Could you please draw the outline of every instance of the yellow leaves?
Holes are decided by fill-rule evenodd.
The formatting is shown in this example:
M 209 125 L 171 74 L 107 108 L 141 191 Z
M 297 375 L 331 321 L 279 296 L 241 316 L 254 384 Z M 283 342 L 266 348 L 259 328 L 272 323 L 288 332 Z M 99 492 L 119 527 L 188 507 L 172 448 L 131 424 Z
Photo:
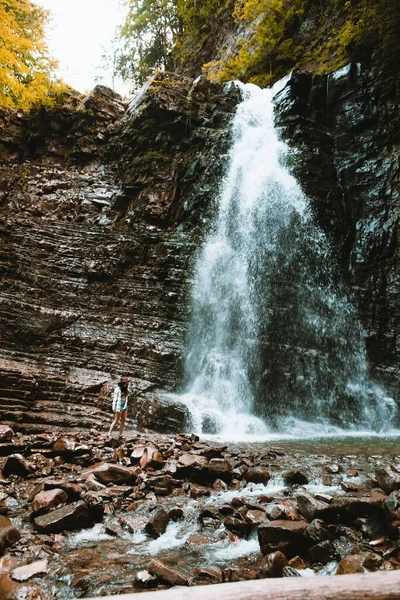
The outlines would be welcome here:
M 28 0 L 0 0 L 0 104 L 7 106 L 26 109 L 43 99 L 50 98 L 53 92 L 60 84 L 51 77 L 56 63 L 50 59 L 44 39 L 45 32 L 44 28 L 47 21 L 48 13 Z

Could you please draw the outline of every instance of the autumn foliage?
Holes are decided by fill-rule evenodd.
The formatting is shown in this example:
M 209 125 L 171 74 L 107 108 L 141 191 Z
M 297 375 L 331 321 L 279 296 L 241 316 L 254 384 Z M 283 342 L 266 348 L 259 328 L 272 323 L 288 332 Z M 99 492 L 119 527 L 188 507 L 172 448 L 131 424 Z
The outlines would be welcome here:
M 51 75 L 56 64 L 49 57 L 44 39 L 46 22 L 48 17 L 47 12 L 33 3 L 29 0 L 0 0 L 0 104 L 10 107 L 27 109 L 38 103 L 50 102 L 60 84 Z

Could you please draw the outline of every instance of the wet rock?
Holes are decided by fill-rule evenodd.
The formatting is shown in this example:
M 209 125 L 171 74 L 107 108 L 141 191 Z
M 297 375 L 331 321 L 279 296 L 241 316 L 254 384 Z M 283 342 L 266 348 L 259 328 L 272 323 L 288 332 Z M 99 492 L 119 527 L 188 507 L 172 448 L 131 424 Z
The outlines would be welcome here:
M 174 433 L 184 431 L 190 420 L 190 413 L 186 405 L 179 401 L 171 398 L 161 397 L 154 394 L 146 394 L 133 399 L 132 405 L 133 407 L 133 416 L 136 421 L 138 429 L 143 430 L 148 429 L 164 433 Z
M 184 586 L 188 585 L 188 579 L 176 570 L 175 570 L 158 560 L 153 559 L 149 564 L 148 571 L 153 575 L 173 586 L 177 585 Z
M 169 520 L 169 516 L 165 509 L 161 508 L 156 511 L 156 512 L 145 525 L 145 530 L 152 538 L 157 538 L 165 532 L 168 525 Z
M 52 511 L 42 516 L 40 516 L 34 519 L 34 528 L 41 533 L 60 533 L 65 530 L 75 530 L 87 527 L 92 523 L 92 519 L 89 513 L 88 505 L 82 501 L 77 502 Z
M 191 498 L 196 499 L 210 496 L 211 495 L 211 491 L 208 487 L 195 484 L 190 484 L 190 489 L 189 494 Z
M 232 466 L 230 462 L 226 459 L 218 458 L 212 458 L 209 462 L 207 467 L 209 474 L 213 477 L 217 477 L 221 479 L 230 480 L 232 479 Z
M 362 552 L 364 553 L 354 554 L 342 559 L 339 564 L 337 573 L 338 575 L 347 574 L 362 573 L 368 571 L 377 571 L 383 563 L 383 559 L 379 556 L 370 552 Z
M 149 571 L 143 570 L 136 573 L 135 578 L 135 586 L 146 589 L 153 588 L 157 587 L 158 583 L 158 577 L 149 573 Z
M 48 560 L 41 560 L 17 568 L 13 570 L 12 575 L 12 579 L 19 582 L 23 582 L 28 580 L 33 577 L 37 576 L 41 576 L 47 574 L 48 570 Z
M 146 484 L 146 488 L 155 491 L 153 492 L 157 495 L 165 496 L 171 494 L 173 487 L 173 481 L 171 475 L 163 475 L 161 476 L 154 477 L 147 479 Z
M 390 516 L 392 520 L 400 520 L 400 491 L 394 491 L 385 499 L 384 503 L 384 507 L 387 512 Z
M 333 545 L 330 540 L 325 540 L 313 546 L 309 550 L 309 555 L 313 563 L 318 562 L 324 564 L 336 559 L 337 554 Z
M 22 477 L 24 477 L 32 473 L 32 470 L 27 462 L 22 455 L 18 454 L 14 454 L 6 458 L 2 471 L 3 476 L 7 478 L 11 475 L 16 475 Z
M 68 501 L 68 495 L 62 490 L 57 488 L 50 490 L 41 492 L 34 497 L 32 504 L 33 511 L 36 513 L 42 512 L 46 512 L 55 507 Z
M 184 512 L 182 508 L 179 508 L 177 507 L 170 510 L 169 509 L 168 515 L 170 520 L 177 521 L 184 517 Z
M 185 544 L 187 546 L 192 549 L 195 549 L 208 546 L 213 543 L 217 543 L 219 540 L 215 538 L 213 534 L 208 532 L 204 532 L 200 533 L 194 533 L 190 535 Z
M 302 472 L 298 471 L 288 471 L 283 474 L 283 478 L 286 485 L 304 485 L 309 483 L 309 481 L 307 477 Z
M 284 567 L 288 565 L 288 561 L 286 557 L 283 553 L 278 551 L 279 552 L 274 552 L 267 555 L 262 559 L 260 570 L 262 577 L 271 578 L 282 577 L 282 572 Z
M 123 484 L 130 484 L 134 483 L 134 476 L 132 471 L 128 468 L 118 465 L 107 463 L 105 463 L 95 468 L 92 472 L 95 477 L 102 483 L 106 485 L 110 483 Z
M 60 436 L 53 445 L 52 448 L 53 452 L 60 454 L 73 454 L 76 446 L 76 443 L 74 439 L 68 438 L 64 436 Z
M 214 567 L 204 568 L 198 567 L 194 572 L 194 576 L 191 581 L 191 585 L 206 584 L 222 583 L 223 579 L 223 575 L 222 570 L 218 567 Z
M 4 425 L 0 425 L 0 443 L 3 443 L 7 441 L 11 440 L 14 434 L 13 430 L 8 426 Z
M 13 545 L 20 540 L 21 534 L 18 529 L 11 524 L 9 520 L 7 526 L 3 520 L 6 517 L 0 517 L 0 556 L 2 556 L 5 550 Z
M 248 522 L 240 515 L 236 512 L 236 516 L 230 516 L 226 517 L 224 521 L 224 525 L 226 529 L 235 533 L 241 537 L 245 537 L 247 538 L 254 529 L 254 524 Z
M 244 477 L 247 482 L 258 483 L 266 483 L 270 480 L 270 475 L 268 471 L 265 467 L 259 466 L 255 466 L 253 467 L 249 467 L 245 473 Z
M 244 517 L 247 522 L 253 525 L 258 525 L 265 521 L 266 519 L 266 515 L 264 511 L 258 510 L 253 510 L 249 509 L 245 514 Z
M 400 490 L 400 475 L 392 470 L 390 469 L 376 469 L 375 472 L 376 479 L 380 488 L 389 494 L 395 490 Z
M 164 462 L 162 455 L 157 448 L 149 446 L 145 448 L 142 456 L 139 463 L 142 469 L 149 468 L 159 469 L 163 466 Z
M 320 519 L 314 519 L 306 529 L 306 535 L 315 543 L 322 542 L 331 538 L 331 534 L 329 532 L 325 522 Z
M 297 502 L 301 515 L 310 521 L 321 516 L 325 514 L 327 509 L 329 509 L 330 504 L 317 499 L 310 493 L 305 490 L 299 490 L 297 497 Z
M 291 558 L 288 565 L 298 570 L 302 570 L 306 568 L 306 565 L 304 561 L 298 556 Z
M 278 550 L 283 552 L 289 559 L 297 554 L 304 555 L 310 545 L 309 541 L 305 533 L 309 523 L 305 521 L 293 521 L 279 520 L 264 523 L 258 526 L 257 530 L 260 547 L 262 554 L 266 555 Z

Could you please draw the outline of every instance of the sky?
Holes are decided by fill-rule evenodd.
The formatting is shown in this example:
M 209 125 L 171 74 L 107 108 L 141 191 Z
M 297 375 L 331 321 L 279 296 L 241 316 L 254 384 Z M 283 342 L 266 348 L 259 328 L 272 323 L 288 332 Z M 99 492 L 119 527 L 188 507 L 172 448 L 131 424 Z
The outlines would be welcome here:
M 106 70 L 102 66 L 102 55 L 112 49 L 112 41 L 115 35 L 116 27 L 124 21 L 124 10 L 119 0 L 34 0 L 36 4 L 50 10 L 52 18 L 48 27 L 47 41 L 50 53 L 59 63 L 59 74 L 65 82 L 81 92 L 85 92 L 90 90 L 99 83 L 112 87 L 112 69 Z M 115 90 L 122 94 L 128 94 L 128 87 L 120 80 L 115 81 Z M 102 81 L 95 80 L 102 76 Z

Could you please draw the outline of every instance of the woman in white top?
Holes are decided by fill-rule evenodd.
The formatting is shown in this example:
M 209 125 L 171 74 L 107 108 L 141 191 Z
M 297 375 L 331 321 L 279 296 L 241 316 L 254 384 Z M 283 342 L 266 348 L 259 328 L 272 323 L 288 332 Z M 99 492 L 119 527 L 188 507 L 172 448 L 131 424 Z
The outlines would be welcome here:
M 119 382 L 114 388 L 112 408 L 114 412 L 114 418 L 109 430 L 109 436 L 111 436 L 113 430 L 117 423 L 120 422 L 120 437 L 122 436 L 125 425 L 127 414 L 128 395 L 129 379 L 126 377 L 122 377 Z

